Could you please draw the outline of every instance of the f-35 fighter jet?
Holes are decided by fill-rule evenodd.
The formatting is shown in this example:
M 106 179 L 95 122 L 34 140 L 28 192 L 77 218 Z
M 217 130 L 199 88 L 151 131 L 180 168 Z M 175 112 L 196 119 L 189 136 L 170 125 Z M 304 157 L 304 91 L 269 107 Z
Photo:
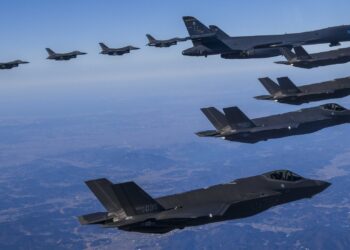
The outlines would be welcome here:
M 111 56 L 118 55 L 123 55 L 127 53 L 130 53 L 131 50 L 138 50 L 139 48 L 131 46 L 127 46 L 120 48 L 110 48 L 103 43 L 99 43 L 100 46 L 102 50 L 100 53 L 100 54 L 113 55 Z
M 216 129 L 217 130 L 211 130 L 199 132 L 196 135 L 203 137 L 218 137 L 226 140 L 247 143 L 256 143 L 260 141 L 265 141 L 270 139 L 312 133 L 325 128 L 350 122 L 350 110 L 346 109 L 338 104 L 331 103 L 311 108 L 307 108 L 292 112 L 276 115 L 253 119 L 249 119 L 238 107 L 223 108 L 224 114 L 213 107 L 201 109 Z
M 278 84 L 271 80 L 271 79 L 267 77 L 265 78 L 260 78 L 259 80 L 266 89 L 271 95 L 266 95 L 256 96 L 255 98 L 259 100 L 272 100 L 277 102 L 290 104 L 297 105 L 314 101 L 318 101 L 327 99 L 344 97 L 350 95 L 350 77 L 336 79 L 329 81 L 300 86 L 298 87 L 287 77 L 283 77 L 277 78 Z
M 280 64 L 291 65 L 295 67 L 304 68 L 308 69 L 321 66 L 325 66 L 337 64 L 341 64 L 346 63 L 350 61 L 350 48 L 345 48 L 334 50 L 316 53 L 311 54 L 307 53 L 305 49 L 301 46 L 294 47 L 294 53 L 288 48 L 280 48 L 281 52 L 288 61 L 278 61 L 274 63 Z
M 48 59 L 60 61 L 67 60 L 71 60 L 69 59 L 75 58 L 79 55 L 84 55 L 88 53 L 78 51 L 74 51 L 66 53 L 56 53 L 52 50 L 50 48 L 46 48 L 47 53 L 48 51 L 49 56 L 46 58 Z
M 2 63 L 0 63 L 0 69 L 11 69 L 15 67 L 18 67 L 20 63 L 21 64 L 26 64 L 30 62 L 20 60 L 16 60 L 14 61 Z
M 222 58 L 231 59 L 264 58 L 277 56 L 281 53 L 277 48 L 286 47 L 292 48 L 296 46 L 327 43 L 331 46 L 336 46 L 345 41 L 350 41 L 350 25 L 337 26 L 308 32 L 295 33 L 279 35 L 268 35 L 248 36 L 232 37 L 228 35 L 216 26 L 212 25 L 207 27 L 194 17 L 188 16 L 184 16 L 183 20 L 187 29 L 193 44 L 192 48 L 187 49 L 182 52 L 183 55 L 194 56 L 221 55 Z
M 106 212 L 100 212 L 79 216 L 80 223 L 84 225 L 91 224 L 99 224 L 105 227 L 113 227 L 128 231 L 163 234 L 176 229 L 235 219 L 243 218 L 257 214 L 275 206 L 301 199 L 310 198 L 329 187 L 330 183 L 318 180 L 307 179 L 287 170 L 278 170 L 256 176 L 238 179 L 226 184 L 221 184 L 191 191 L 157 198 L 153 198 L 133 182 L 113 184 L 106 179 L 101 179 L 86 181 L 87 185 L 106 209 Z
M 160 47 L 158 48 L 169 47 L 175 45 L 179 42 L 183 42 L 189 40 L 189 38 L 179 38 L 177 37 L 165 40 L 158 40 L 154 38 L 154 37 L 149 34 L 146 34 L 146 36 L 149 42 L 147 45 L 149 46 Z

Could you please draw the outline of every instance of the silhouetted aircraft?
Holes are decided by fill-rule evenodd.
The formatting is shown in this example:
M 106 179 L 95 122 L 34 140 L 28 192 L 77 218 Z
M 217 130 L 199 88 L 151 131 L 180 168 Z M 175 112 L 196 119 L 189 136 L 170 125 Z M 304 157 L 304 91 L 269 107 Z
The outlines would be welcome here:
M 350 48 L 345 48 L 334 50 L 316 53 L 309 54 L 302 46 L 298 46 L 294 48 L 295 54 L 288 48 L 280 48 L 281 52 L 288 61 L 278 61 L 274 63 L 280 64 L 291 65 L 295 67 L 304 68 L 310 69 L 315 67 L 346 63 L 350 61 Z
M 15 67 L 18 67 L 20 63 L 21 64 L 26 64 L 30 62 L 20 60 L 16 60 L 14 61 L 7 62 L 1 63 L 0 64 L 0 69 L 11 69 Z
M 69 60 L 75 58 L 79 55 L 84 55 L 88 53 L 78 51 L 74 51 L 66 53 L 56 53 L 52 50 L 50 48 L 46 48 L 47 53 L 48 51 L 49 56 L 46 58 L 48 59 L 60 61 L 65 60 Z
M 296 46 L 327 43 L 331 46 L 336 46 L 345 41 L 350 41 L 350 25 L 337 26 L 308 32 L 295 33 L 279 35 L 266 35 L 250 36 L 232 37 L 228 35 L 216 26 L 212 25 L 207 27 L 194 17 L 186 16 L 183 19 L 191 39 L 193 43 L 193 47 L 185 50 L 181 53 L 184 55 L 191 56 L 201 56 L 216 55 L 220 54 L 222 58 L 229 59 L 261 58 L 272 57 L 282 54 L 278 48 L 285 47 L 291 48 Z
M 276 115 L 253 119 L 249 119 L 238 107 L 223 108 L 224 114 L 213 107 L 201 109 L 216 129 L 217 130 L 211 130 L 199 132 L 196 135 L 203 137 L 218 137 L 227 140 L 248 143 L 255 143 L 261 141 L 265 141 L 269 139 L 312 133 L 325 128 L 350 122 L 350 110 L 347 109 L 337 104 L 331 103 L 311 108 L 307 108 L 292 112 Z
M 99 224 L 105 227 L 115 227 L 122 230 L 146 233 L 166 233 L 175 229 L 181 229 L 191 226 L 195 226 L 227 220 L 243 218 L 260 213 L 274 206 L 314 196 L 329 187 L 330 183 L 318 180 L 307 179 L 287 170 L 278 170 L 259 175 L 235 180 L 226 184 L 221 184 L 191 191 L 157 198 L 153 198 L 133 182 L 113 184 L 106 179 L 92 180 L 85 182 L 106 209 L 106 212 L 100 212 L 79 216 L 80 223 L 84 225 L 91 224 Z
M 350 95 L 350 77 L 336 79 L 329 81 L 299 86 L 298 87 L 287 77 L 283 77 L 277 78 L 278 84 L 271 80 L 271 79 L 267 77 L 265 78 L 260 78 L 259 80 L 266 89 L 271 95 L 266 95 L 256 96 L 255 98 L 259 100 L 271 100 L 283 103 L 298 105 L 314 101 L 318 101 L 327 99 L 344 97 Z
M 123 55 L 127 53 L 130 53 L 131 50 L 138 50 L 139 48 L 131 46 L 127 46 L 120 48 L 110 48 L 103 43 L 99 43 L 100 46 L 102 50 L 100 53 L 102 54 L 111 55 Z
M 165 40 L 158 40 L 154 38 L 154 37 L 149 34 L 146 34 L 146 36 L 149 42 L 147 45 L 149 46 L 160 47 L 169 47 L 175 45 L 179 42 L 183 42 L 188 40 L 190 38 L 179 38 L 177 37 Z

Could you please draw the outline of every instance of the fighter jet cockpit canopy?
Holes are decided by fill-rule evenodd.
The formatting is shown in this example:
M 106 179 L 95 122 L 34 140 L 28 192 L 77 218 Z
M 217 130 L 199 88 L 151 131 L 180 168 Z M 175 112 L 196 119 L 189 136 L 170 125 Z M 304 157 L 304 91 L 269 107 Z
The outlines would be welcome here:
M 284 181 L 294 182 L 302 179 L 304 178 L 288 170 L 275 170 L 277 171 L 270 172 L 265 174 L 266 177 L 270 179 Z
M 339 112 L 347 110 L 343 107 L 335 103 L 330 103 L 328 104 L 322 105 L 322 108 L 325 110 Z

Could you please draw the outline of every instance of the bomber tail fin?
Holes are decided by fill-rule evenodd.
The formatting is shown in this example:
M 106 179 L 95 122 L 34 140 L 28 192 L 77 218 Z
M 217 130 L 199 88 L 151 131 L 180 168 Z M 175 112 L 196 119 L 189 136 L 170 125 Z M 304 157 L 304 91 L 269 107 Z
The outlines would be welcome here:
M 52 49 L 48 48 L 46 48 L 47 53 L 50 55 L 54 55 L 55 53 Z
M 218 37 L 223 39 L 224 38 L 229 38 L 230 36 L 223 31 L 218 27 L 214 25 L 209 25 L 209 29 L 213 32 L 215 32 Z
M 248 118 L 238 107 L 228 107 L 230 108 L 225 108 L 223 109 L 225 114 L 225 116 L 231 127 L 237 129 L 251 128 L 256 126 L 253 122 L 253 121 Z
M 215 108 L 214 107 L 210 107 L 208 108 L 202 108 L 201 110 L 208 119 L 217 130 L 221 130 L 228 126 L 230 126 L 229 125 L 225 117 L 225 115 Z
M 194 17 L 189 16 L 185 16 L 184 15 L 183 20 L 190 36 L 195 36 L 209 34 L 209 33 L 211 34 L 212 32 L 208 27 L 203 24 L 198 20 Z
M 100 42 L 99 44 L 102 50 L 107 50 L 110 48 L 104 44 L 105 43 Z
M 298 47 L 294 47 L 294 49 L 296 56 L 300 59 L 311 59 L 311 57 L 307 52 L 302 46 L 296 46 Z
M 296 58 L 296 54 L 293 53 L 289 48 L 283 47 L 279 49 L 282 55 L 289 61 L 295 58 Z
M 156 39 L 152 36 L 150 34 L 146 34 L 146 36 L 150 43 L 156 41 Z
M 271 95 L 275 95 L 276 93 L 280 91 L 280 89 L 279 85 L 272 80 L 268 77 L 264 77 L 266 78 L 260 78 L 258 79 L 265 88 Z
M 299 88 L 287 77 L 279 77 L 281 78 L 277 78 L 278 83 L 279 83 L 282 93 L 287 94 L 292 94 L 299 93 L 301 92 Z

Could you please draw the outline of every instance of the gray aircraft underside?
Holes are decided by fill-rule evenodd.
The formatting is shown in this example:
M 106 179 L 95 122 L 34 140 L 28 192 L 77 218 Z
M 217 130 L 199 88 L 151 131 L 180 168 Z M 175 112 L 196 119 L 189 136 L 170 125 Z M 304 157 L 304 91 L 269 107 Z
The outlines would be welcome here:
M 329 81 L 299 86 L 297 86 L 287 77 L 283 77 L 277 78 L 278 84 L 271 80 L 271 79 L 267 77 L 265 78 L 260 78 L 259 80 L 266 89 L 271 95 L 266 95 L 256 96 L 255 98 L 259 100 L 271 100 L 283 103 L 298 105 L 314 101 L 326 100 L 327 99 L 344 97 L 350 95 L 350 77 L 340 78 Z
M 350 61 L 350 48 L 345 48 L 334 50 L 328 51 L 309 54 L 302 46 L 298 46 L 294 48 L 295 54 L 290 49 L 286 48 L 281 48 L 281 54 L 283 54 L 288 61 L 278 61 L 274 63 L 280 64 L 291 65 L 297 67 L 310 69 L 315 67 L 346 63 Z
M 229 183 L 222 184 L 178 194 L 166 196 L 154 199 L 133 182 L 113 184 L 106 179 L 98 179 L 85 182 L 91 190 L 108 211 L 84 215 L 79 217 L 80 223 L 84 225 L 91 224 L 99 224 L 105 227 L 116 227 L 122 230 L 146 233 L 166 233 L 175 229 L 182 229 L 189 226 L 193 226 L 227 220 L 242 218 L 254 215 L 277 205 L 305 198 L 310 198 L 328 187 L 330 183 L 317 180 L 307 179 L 287 170 L 277 170 L 260 175 L 236 180 Z
M 281 55 L 277 48 L 286 47 L 292 48 L 296 46 L 328 43 L 332 46 L 335 46 L 344 41 L 350 41 L 350 25 L 337 26 L 313 31 L 278 35 L 265 35 L 251 36 L 231 37 L 214 25 L 207 27 L 195 18 L 186 15 L 183 19 L 193 43 L 193 47 L 183 51 L 183 55 L 194 56 L 204 56 L 221 54 L 223 58 L 233 59 L 238 58 L 252 58 L 271 57 Z
M 253 119 L 250 119 L 237 107 L 224 108 L 224 114 L 212 107 L 200 109 L 206 116 L 217 130 L 210 130 L 198 132 L 197 135 L 203 137 L 219 137 L 231 141 L 235 141 L 247 143 L 254 143 L 271 139 L 303 134 L 312 133 L 325 128 L 350 122 L 350 111 L 337 104 L 331 103 L 311 108 L 307 108 L 292 112 Z

